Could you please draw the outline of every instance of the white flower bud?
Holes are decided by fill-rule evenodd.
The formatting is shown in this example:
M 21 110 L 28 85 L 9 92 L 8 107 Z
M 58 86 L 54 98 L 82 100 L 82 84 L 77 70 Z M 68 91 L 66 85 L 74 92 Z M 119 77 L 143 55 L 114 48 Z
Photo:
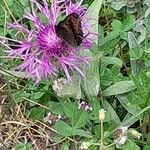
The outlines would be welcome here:
M 83 142 L 80 147 L 80 149 L 85 149 L 85 150 L 89 148 L 92 144 L 91 142 Z
M 129 128 L 129 133 L 134 137 L 138 139 L 141 139 L 139 138 L 143 135 L 137 131 L 136 130 L 131 128 L 130 130 Z
M 99 118 L 102 122 L 105 118 L 105 112 L 107 112 L 103 109 L 100 109 L 99 112 Z

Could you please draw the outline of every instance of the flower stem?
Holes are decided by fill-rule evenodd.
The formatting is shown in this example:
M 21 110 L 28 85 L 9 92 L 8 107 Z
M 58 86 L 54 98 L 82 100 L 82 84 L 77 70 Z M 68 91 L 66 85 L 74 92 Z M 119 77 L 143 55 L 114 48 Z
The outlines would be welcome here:
M 102 119 L 100 125 L 101 133 L 100 146 L 100 150 L 104 150 L 104 146 L 103 142 L 104 132 L 103 125 L 103 121 Z
M 115 143 L 111 143 L 111 144 L 107 146 L 106 145 L 104 149 L 106 149 L 106 150 L 111 147 L 115 145 Z

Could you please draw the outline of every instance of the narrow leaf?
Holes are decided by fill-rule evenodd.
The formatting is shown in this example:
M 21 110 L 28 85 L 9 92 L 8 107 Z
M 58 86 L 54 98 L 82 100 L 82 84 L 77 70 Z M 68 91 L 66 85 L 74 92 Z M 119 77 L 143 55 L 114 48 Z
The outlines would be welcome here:
M 109 87 L 102 92 L 104 96 L 108 96 L 120 94 L 126 93 L 131 91 L 135 89 L 136 87 L 133 81 L 121 81 L 119 82 L 114 84 Z
M 98 26 L 99 12 L 101 8 L 102 2 L 104 0 L 94 0 L 93 2 L 89 7 L 86 14 L 86 17 L 90 19 L 88 20 L 89 22 L 92 26 L 92 28 L 90 28 L 90 32 L 97 33 L 98 33 Z M 97 45 L 98 41 L 98 36 L 94 36 L 94 40 L 96 43 Z M 93 38 L 93 35 L 90 36 Z
M 112 106 L 105 100 L 103 103 L 103 107 L 106 112 L 106 117 L 104 121 L 108 122 L 109 121 L 113 121 L 117 124 L 119 125 L 121 122 L 118 116 Z
M 129 32 L 128 35 L 129 48 L 132 49 L 133 49 L 137 52 L 134 52 L 139 54 L 137 55 L 140 55 L 141 51 L 140 47 L 133 33 L 131 32 Z M 132 74 L 136 74 L 139 73 L 139 72 L 142 68 L 143 70 L 145 66 L 143 61 L 141 61 L 141 62 L 137 60 L 132 60 L 134 59 L 130 58 L 132 71 Z
M 102 57 L 101 60 L 101 62 L 106 64 L 107 65 L 111 64 L 116 66 L 121 67 L 122 66 L 122 62 L 119 58 L 115 57 Z

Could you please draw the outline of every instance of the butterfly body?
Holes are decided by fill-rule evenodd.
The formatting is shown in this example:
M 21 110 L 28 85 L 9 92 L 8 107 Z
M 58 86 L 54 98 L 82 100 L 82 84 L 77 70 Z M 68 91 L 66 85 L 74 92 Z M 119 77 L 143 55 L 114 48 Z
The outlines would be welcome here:
M 55 26 L 55 29 L 57 36 L 64 40 L 65 42 L 74 47 L 77 47 L 81 45 L 83 37 L 83 34 L 81 25 L 81 21 L 79 15 L 75 13 L 71 13 L 71 14 L 67 16 L 64 20 L 59 22 L 58 25 Z

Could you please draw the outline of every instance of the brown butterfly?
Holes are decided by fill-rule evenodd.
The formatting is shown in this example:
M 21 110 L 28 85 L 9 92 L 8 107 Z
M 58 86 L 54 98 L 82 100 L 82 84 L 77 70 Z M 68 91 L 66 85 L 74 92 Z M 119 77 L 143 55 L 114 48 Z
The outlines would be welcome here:
M 74 5 L 76 2 L 76 0 L 71 0 L 71 1 Z
M 81 25 L 81 21 L 79 15 L 76 13 L 72 13 L 68 15 L 64 20 L 59 22 L 58 25 L 55 26 L 55 29 L 57 36 L 64 40 L 64 41 L 74 47 L 79 47 L 77 46 L 81 45 L 83 38 L 83 33 Z

